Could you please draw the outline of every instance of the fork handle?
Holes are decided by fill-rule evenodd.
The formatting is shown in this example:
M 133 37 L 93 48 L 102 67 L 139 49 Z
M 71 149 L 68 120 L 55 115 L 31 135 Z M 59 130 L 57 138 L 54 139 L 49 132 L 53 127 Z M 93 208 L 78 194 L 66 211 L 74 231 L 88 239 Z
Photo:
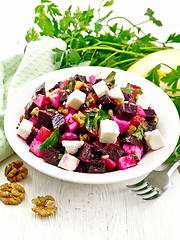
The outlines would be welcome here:
M 180 160 L 178 160 L 178 161 L 170 163 L 169 165 L 165 170 L 170 177 L 172 174 L 180 164 Z

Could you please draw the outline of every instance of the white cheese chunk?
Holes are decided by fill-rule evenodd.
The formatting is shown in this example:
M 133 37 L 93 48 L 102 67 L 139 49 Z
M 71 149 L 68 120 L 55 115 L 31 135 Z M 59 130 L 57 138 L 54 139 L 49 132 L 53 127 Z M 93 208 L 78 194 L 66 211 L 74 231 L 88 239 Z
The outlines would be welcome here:
M 92 86 L 95 92 L 99 98 L 105 94 L 108 94 L 109 89 L 108 88 L 105 82 L 103 80 L 97 83 Z
M 72 155 L 68 153 L 65 153 L 61 159 L 58 165 L 58 167 L 71 171 L 75 170 L 79 164 L 80 160 Z
M 115 143 L 117 140 L 117 138 L 119 134 L 119 128 L 118 124 L 115 121 L 107 119 L 105 120 L 101 120 L 99 130 L 99 141 L 103 143 Z
M 22 122 L 21 122 L 17 132 L 17 134 L 23 138 L 23 139 L 27 139 L 27 138 L 31 132 L 33 126 L 33 122 L 30 121 L 26 119 L 23 119 Z
M 136 104 L 141 106 L 143 109 L 148 109 L 146 108 L 150 107 L 150 102 L 144 94 L 140 95 L 139 95 L 137 100 L 136 103 Z
M 156 129 L 150 132 L 150 131 L 144 133 L 144 137 L 149 147 L 153 150 L 160 149 L 158 148 L 164 147 L 164 142 L 160 132 L 158 129 Z
M 124 102 L 124 96 L 119 86 L 117 86 L 115 87 L 110 90 L 109 89 L 108 95 L 119 102 L 122 103 Z
M 62 144 L 65 148 L 67 153 L 73 154 L 77 152 L 79 148 L 83 146 L 84 142 L 85 141 L 71 140 L 64 140 L 63 139 Z
M 86 94 L 78 89 L 74 90 L 68 97 L 67 101 L 67 105 L 68 105 L 73 108 L 77 110 L 78 110 L 81 105 L 85 102 Z

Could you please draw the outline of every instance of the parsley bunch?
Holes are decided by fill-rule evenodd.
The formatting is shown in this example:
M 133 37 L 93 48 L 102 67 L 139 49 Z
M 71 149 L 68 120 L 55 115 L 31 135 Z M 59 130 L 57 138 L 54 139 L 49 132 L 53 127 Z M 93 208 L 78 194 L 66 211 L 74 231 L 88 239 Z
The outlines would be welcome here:
M 41 0 L 41 4 L 35 8 L 35 17 L 34 22 L 39 28 L 39 32 L 35 31 L 35 27 L 27 31 L 26 38 L 27 42 L 38 39 L 38 36 L 44 36 L 42 35 L 59 38 L 67 42 L 67 50 L 63 51 L 57 48 L 53 49 L 55 62 L 59 62 L 59 68 L 64 68 L 71 67 L 72 65 L 87 61 L 92 65 L 117 68 L 125 70 L 130 66 L 141 58 L 150 53 L 163 49 L 168 48 L 168 44 L 174 42 L 180 42 L 180 35 L 175 34 L 171 34 L 164 43 L 160 43 L 157 38 L 153 37 L 150 33 L 146 34 L 143 30 L 141 26 L 150 21 L 154 24 L 160 27 L 162 26 L 162 22 L 154 17 L 154 13 L 149 7 L 144 15 L 147 18 L 142 23 L 134 24 L 128 19 L 121 16 L 111 17 L 113 12 L 111 9 L 107 14 L 102 15 L 103 9 L 113 6 L 114 0 L 105 1 L 101 0 L 98 8 L 96 9 L 88 7 L 88 10 L 81 11 L 79 6 L 75 11 L 72 12 L 72 5 L 63 13 L 60 12 L 57 5 L 49 0 Z M 129 23 L 130 27 L 129 29 L 124 29 L 120 22 L 125 21 Z M 97 20 L 95 20 L 95 15 L 99 16 Z M 115 22 L 120 19 L 119 23 Z

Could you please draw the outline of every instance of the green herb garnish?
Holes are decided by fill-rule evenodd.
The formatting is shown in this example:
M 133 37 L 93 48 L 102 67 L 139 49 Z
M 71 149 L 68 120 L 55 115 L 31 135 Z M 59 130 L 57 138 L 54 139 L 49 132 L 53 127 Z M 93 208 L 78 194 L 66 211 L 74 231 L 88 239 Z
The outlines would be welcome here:
M 140 123 L 136 131 L 134 131 L 136 132 L 131 135 L 135 136 L 139 141 L 142 141 L 143 136 L 145 128 L 146 130 L 147 128 L 144 123 Z
M 50 137 L 45 140 L 40 146 L 40 152 L 42 152 L 46 149 L 49 148 L 53 148 L 53 147 L 58 141 L 62 136 L 61 135 L 59 132 L 59 128 L 56 129 L 56 130 L 51 133 Z
M 99 109 L 99 111 L 97 112 L 92 111 L 92 110 L 85 113 L 84 112 L 85 118 L 85 126 L 89 132 L 94 133 L 92 134 L 96 134 L 96 131 L 98 131 L 98 126 L 101 120 L 110 119 L 110 117 L 107 113 L 106 111 Z

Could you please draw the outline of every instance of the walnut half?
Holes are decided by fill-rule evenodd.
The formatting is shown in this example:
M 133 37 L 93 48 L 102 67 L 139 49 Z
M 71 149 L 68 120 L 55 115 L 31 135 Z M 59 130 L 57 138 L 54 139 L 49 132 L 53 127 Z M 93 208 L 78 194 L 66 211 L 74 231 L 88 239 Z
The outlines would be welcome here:
M 20 204 L 24 197 L 25 189 L 20 185 L 16 183 L 6 183 L 0 186 L 0 200 L 4 202 L 5 204 L 10 205 L 16 205 Z
M 32 199 L 32 203 L 36 205 L 36 207 L 32 208 L 32 212 L 33 210 L 36 214 L 37 213 L 42 216 L 49 216 L 56 212 L 57 211 L 57 207 L 55 207 L 55 200 L 52 196 L 48 195 L 44 196 L 46 197 L 42 196 L 38 196 L 36 199 Z
M 18 182 L 25 178 L 26 177 L 28 173 L 28 169 L 24 166 L 23 167 L 23 162 L 19 160 L 20 161 L 13 162 L 7 165 L 5 169 L 5 176 L 6 176 L 8 181 L 13 182 Z

